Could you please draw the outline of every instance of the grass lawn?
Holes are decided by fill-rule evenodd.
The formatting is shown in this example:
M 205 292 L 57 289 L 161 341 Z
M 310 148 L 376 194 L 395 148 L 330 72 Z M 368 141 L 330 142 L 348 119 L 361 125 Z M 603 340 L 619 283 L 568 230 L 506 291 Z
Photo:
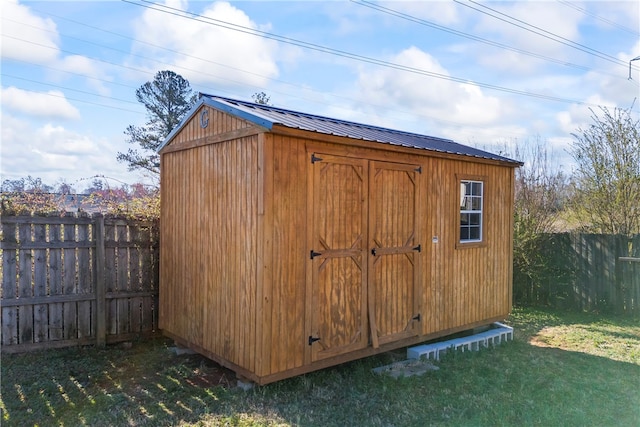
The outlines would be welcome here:
M 210 426 L 218 425 L 385 426 L 427 426 L 431 425 L 472 426 L 640 426 L 640 322 L 633 319 L 529 309 L 515 309 L 507 323 L 515 327 L 515 340 L 492 349 L 448 355 L 437 364 L 439 370 L 427 372 L 424 376 L 398 379 L 371 374 L 371 369 L 406 357 L 404 351 L 388 353 L 246 391 L 228 386 L 235 383 L 232 373 L 197 355 L 177 356 L 168 350 L 171 343 L 165 340 L 136 343 L 130 348 L 114 346 L 106 349 L 75 348 L 16 355 L 3 355 L 1 362 L 2 426 L 55 426 L 189 425 Z

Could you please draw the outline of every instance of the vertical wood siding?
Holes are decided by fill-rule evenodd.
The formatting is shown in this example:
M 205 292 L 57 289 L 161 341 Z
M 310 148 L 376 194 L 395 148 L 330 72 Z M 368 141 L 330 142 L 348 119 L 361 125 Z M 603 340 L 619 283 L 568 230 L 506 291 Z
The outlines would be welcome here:
M 187 123 L 174 138 L 171 142 L 172 147 L 178 146 L 185 142 L 189 142 L 210 136 L 217 135 L 254 126 L 246 121 L 229 115 L 220 111 L 203 106 L 195 114 L 192 120 Z M 200 116 L 203 110 L 207 110 L 208 121 L 208 125 L 203 128 L 200 122 Z
M 304 362 L 305 308 L 305 271 L 308 254 L 306 242 L 306 210 L 308 193 L 306 180 L 309 161 L 306 157 L 304 146 L 297 139 L 283 136 L 268 135 L 270 151 L 266 157 L 268 162 L 264 167 L 271 170 L 271 182 L 265 184 L 268 190 L 263 196 L 270 199 L 271 212 L 264 212 L 269 218 L 270 228 L 265 229 L 264 239 L 270 242 L 270 266 L 264 266 L 270 270 L 270 300 L 269 311 L 263 321 L 270 340 L 265 342 L 263 351 L 268 352 L 267 359 L 270 363 L 263 372 L 268 373 L 278 372 L 302 366 Z
M 433 180 L 428 183 L 432 196 L 429 211 L 434 220 L 431 235 L 438 237 L 438 243 L 432 243 L 431 267 L 432 271 L 431 283 L 428 287 L 426 302 L 433 313 L 424 325 L 424 334 L 454 328 L 486 319 L 504 316 L 509 313 L 511 306 L 512 232 L 513 168 L 438 159 L 429 159 L 429 167 Z M 460 175 L 483 177 L 484 181 L 483 245 L 456 245 L 459 222 L 459 179 Z
M 161 255 L 161 291 L 160 296 L 161 328 L 244 368 L 253 370 L 255 361 L 257 202 L 257 136 L 164 154 L 162 160 L 162 208 L 161 237 L 163 244 Z

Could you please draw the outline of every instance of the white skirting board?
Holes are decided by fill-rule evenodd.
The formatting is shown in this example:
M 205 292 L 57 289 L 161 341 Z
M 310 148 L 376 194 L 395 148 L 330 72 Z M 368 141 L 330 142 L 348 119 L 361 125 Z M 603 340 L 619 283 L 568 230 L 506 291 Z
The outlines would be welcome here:
M 445 341 L 411 347 L 407 349 L 407 359 L 418 359 L 423 358 L 428 359 L 439 360 L 441 354 L 449 350 L 476 351 L 483 347 L 495 346 L 499 344 L 503 341 L 513 340 L 513 328 L 498 322 L 494 322 L 489 330 L 465 337 L 452 339 Z

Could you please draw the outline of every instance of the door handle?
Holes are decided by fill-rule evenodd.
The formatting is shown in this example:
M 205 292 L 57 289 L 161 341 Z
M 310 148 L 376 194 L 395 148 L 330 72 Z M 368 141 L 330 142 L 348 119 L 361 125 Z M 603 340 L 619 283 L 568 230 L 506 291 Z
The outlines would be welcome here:
M 374 248 L 371 250 L 371 254 L 374 256 L 376 256 L 377 252 L 376 253 L 376 248 Z

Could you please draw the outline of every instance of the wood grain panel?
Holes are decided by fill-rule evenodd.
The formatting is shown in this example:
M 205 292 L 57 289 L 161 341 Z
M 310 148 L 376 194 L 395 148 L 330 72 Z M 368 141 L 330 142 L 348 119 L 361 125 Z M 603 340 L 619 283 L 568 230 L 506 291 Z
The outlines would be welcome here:
M 307 186 L 306 177 L 308 166 L 310 162 L 303 143 L 287 137 L 274 137 L 272 145 L 272 151 L 269 157 L 272 180 L 269 185 L 270 190 L 268 196 L 274 208 L 269 213 L 273 224 L 268 238 L 272 246 L 271 253 L 275 252 L 277 256 L 271 257 L 271 282 L 269 286 L 272 297 L 270 302 L 271 306 L 269 330 L 269 335 L 272 343 L 267 350 L 269 354 L 269 372 L 278 372 L 300 366 L 304 363 L 305 343 L 305 268 L 307 260 L 306 227 Z
M 320 339 L 312 344 L 312 359 L 317 360 L 366 347 L 368 340 L 367 315 L 366 237 L 368 185 L 368 164 L 366 160 L 336 157 L 324 154 L 317 154 L 323 160 L 313 163 L 314 175 L 313 189 L 314 201 L 314 246 L 311 250 L 321 255 L 313 256 L 313 298 L 312 337 Z
M 161 254 L 161 290 L 160 295 L 161 327 L 174 334 L 184 337 L 191 343 L 220 355 L 238 365 L 253 369 L 255 358 L 249 350 L 254 348 L 255 330 L 257 179 L 257 135 L 247 138 L 163 154 L 162 210 L 161 237 L 163 244 Z
M 375 323 L 373 346 L 408 337 L 419 333 L 419 303 L 417 296 L 421 293 L 417 287 L 420 275 L 418 251 L 421 251 L 421 243 L 417 238 L 417 181 L 419 166 L 379 162 L 371 162 L 370 171 L 369 230 L 369 246 L 371 253 L 369 260 L 370 277 L 368 294 L 375 307 L 373 314 Z
M 241 119 L 211 108 L 207 106 L 202 106 L 195 114 L 192 120 L 187 123 L 174 137 L 167 146 L 179 146 L 184 143 L 216 135 L 254 126 L 253 124 Z M 206 110 L 208 115 L 208 125 L 203 128 L 200 123 L 200 116 L 203 110 Z

